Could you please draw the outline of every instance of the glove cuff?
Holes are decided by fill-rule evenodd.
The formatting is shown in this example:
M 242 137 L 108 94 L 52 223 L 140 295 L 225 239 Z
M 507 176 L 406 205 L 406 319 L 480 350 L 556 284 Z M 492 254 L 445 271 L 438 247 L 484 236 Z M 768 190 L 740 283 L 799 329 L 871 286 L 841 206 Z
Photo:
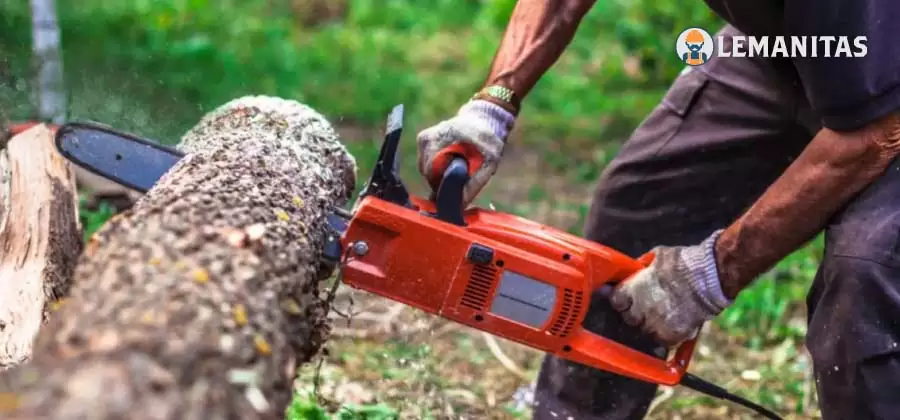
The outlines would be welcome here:
M 718 314 L 733 302 L 725 296 L 720 283 L 714 249 L 716 241 L 723 230 L 718 230 L 713 233 L 697 247 L 688 247 L 682 255 L 682 262 L 690 273 L 687 277 L 697 297 L 710 313 L 714 315 Z
M 502 107 L 488 101 L 476 99 L 468 102 L 459 109 L 457 115 L 467 114 L 472 115 L 489 126 L 495 135 L 505 143 L 508 135 L 512 128 L 516 117 L 511 113 Z

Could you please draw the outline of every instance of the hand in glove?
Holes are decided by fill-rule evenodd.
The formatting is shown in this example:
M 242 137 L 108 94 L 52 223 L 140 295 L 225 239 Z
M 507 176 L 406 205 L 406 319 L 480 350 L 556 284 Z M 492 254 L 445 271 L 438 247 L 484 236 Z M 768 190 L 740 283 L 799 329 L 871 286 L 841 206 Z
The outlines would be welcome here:
M 460 108 L 456 116 L 424 130 L 417 135 L 418 155 L 418 166 L 420 173 L 428 179 L 432 187 L 436 189 L 440 180 L 433 177 L 432 170 L 434 159 L 438 152 L 452 145 L 460 144 L 470 149 L 472 153 L 480 154 L 483 159 L 481 166 L 470 178 L 464 189 L 463 205 L 467 206 L 478 194 L 497 170 L 507 136 L 515 120 L 515 116 L 501 107 L 490 102 L 482 100 L 473 100 Z
M 654 259 L 650 265 L 616 288 L 610 296 L 611 306 L 622 314 L 624 321 L 629 325 L 638 326 L 667 346 L 674 346 L 692 337 L 703 323 L 715 317 L 732 303 L 722 292 L 714 252 L 714 246 L 721 231 L 717 231 L 699 245 L 683 247 L 657 247 L 653 249 Z

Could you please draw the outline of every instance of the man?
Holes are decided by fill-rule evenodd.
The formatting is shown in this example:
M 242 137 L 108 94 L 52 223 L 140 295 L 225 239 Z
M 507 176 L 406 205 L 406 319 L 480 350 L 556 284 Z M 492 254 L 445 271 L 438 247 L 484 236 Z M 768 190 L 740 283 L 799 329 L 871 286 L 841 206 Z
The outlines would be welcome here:
M 688 33 L 685 40 L 685 44 L 689 50 L 682 55 L 682 61 L 690 66 L 705 64 L 709 57 L 702 50 L 705 43 L 704 35 L 698 29 L 691 29 Z
M 900 4 L 894 0 L 707 0 L 708 5 L 729 23 L 718 35 L 826 35 L 867 36 L 867 54 L 864 58 L 744 59 L 716 57 L 679 75 L 659 105 L 636 130 L 598 181 L 585 236 L 636 257 L 653 250 L 655 262 L 620 286 L 609 299 L 595 295 L 585 327 L 650 354 L 663 356 L 670 345 L 681 342 L 727 307 L 752 280 L 826 229 L 825 257 L 808 296 L 809 324 L 807 344 L 812 356 L 820 405 L 825 419 L 895 418 L 900 410 L 900 214 L 900 164 L 894 161 L 900 150 L 900 42 Z M 522 99 L 565 49 L 594 0 L 519 0 L 482 90 L 457 115 L 419 133 L 419 168 L 427 178 L 435 152 L 456 143 L 480 153 L 485 160 L 466 188 L 466 200 L 471 202 L 495 171 Z M 657 387 L 550 357 L 544 361 L 537 387 L 534 419 L 636 419 L 644 416 Z

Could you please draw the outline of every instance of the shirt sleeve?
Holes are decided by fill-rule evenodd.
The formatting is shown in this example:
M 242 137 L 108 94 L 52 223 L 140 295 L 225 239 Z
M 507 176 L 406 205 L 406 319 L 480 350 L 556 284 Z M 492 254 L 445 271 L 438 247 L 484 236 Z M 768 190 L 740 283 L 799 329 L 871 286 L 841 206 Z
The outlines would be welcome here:
M 792 60 L 812 106 L 821 119 L 824 126 L 836 131 L 846 131 L 860 128 L 900 108 L 900 0 L 785 0 L 784 30 L 788 36 L 806 36 L 808 45 L 813 42 L 812 36 L 816 36 L 816 57 L 795 57 Z M 825 57 L 826 43 L 822 36 L 833 36 L 830 47 L 831 57 Z M 848 45 L 838 45 L 840 37 L 845 37 Z

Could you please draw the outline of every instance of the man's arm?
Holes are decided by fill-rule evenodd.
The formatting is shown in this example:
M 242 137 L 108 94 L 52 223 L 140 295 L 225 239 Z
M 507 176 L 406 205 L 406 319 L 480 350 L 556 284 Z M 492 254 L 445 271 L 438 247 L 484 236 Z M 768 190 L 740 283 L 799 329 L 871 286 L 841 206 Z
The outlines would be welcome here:
M 833 58 L 797 57 L 792 60 L 812 106 L 820 114 L 825 128 L 818 133 L 800 156 L 745 214 L 722 233 L 715 249 L 724 293 L 732 298 L 754 278 L 809 240 L 827 224 L 828 219 L 883 172 L 900 150 L 900 77 L 898 72 L 900 48 L 896 40 L 900 32 L 894 23 L 900 16 L 900 5 L 894 0 L 793 0 L 785 3 L 785 35 L 798 36 L 823 35 L 843 36 L 853 41 L 858 36 L 867 36 L 867 53 L 861 56 Z
M 855 195 L 881 175 L 890 163 L 900 152 L 900 114 L 893 114 L 861 129 L 850 132 L 838 132 L 825 128 L 818 133 L 804 151 L 746 213 L 722 233 L 715 247 L 716 259 L 723 291 L 728 298 L 732 299 L 755 278 L 812 238 L 825 227 L 828 220 Z
M 842 131 L 825 128 L 818 133 L 799 157 L 744 215 L 723 231 L 716 231 L 699 244 L 691 246 L 658 246 L 653 249 L 654 257 L 650 265 L 616 288 L 610 296 L 611 306 L 621 313 L 626 324 L 640 327 L 665 345 L 673 345 L 687 339 L 704 323 L 722 312 L 752 280 L 810 239 L 825 226 L 830 218 L 882 173 L 900 152 L 900 111 L 860 128 Z
M 527 95 L 547 70 L 556 62 L 573 38 L 579 24 L 596 0 L 519 0 L 515 6 L 503 38 L 493 61 L 484 86 L 498 85 L 512 90 L 519 101 Z M 509 108 L 509 105 L 489 97 L 481 97 L 499 105 Z M 519 111 L 517 107 L 509 110 L 515 114 Z
M 460 108 L 455 116 L 420 132 L 417 138 L 417 164 L 419 171 L 429 182 L 433 189 L 437 188 L 446 161 L 434 161 L 440 151 L 457 144 L 466 156 L 481 155 L 480 164 L 476 165 L 464 189 L 463 204 L 467 206 L 479 193 L 496 171 L 509 133 L 513 127 L 523 99 L 568 46 L 585 14 L 589 11 L 595 0 L 517 0 L 503 37 L 495 55 L 488 75 L 482 88 L 474 97 Z

